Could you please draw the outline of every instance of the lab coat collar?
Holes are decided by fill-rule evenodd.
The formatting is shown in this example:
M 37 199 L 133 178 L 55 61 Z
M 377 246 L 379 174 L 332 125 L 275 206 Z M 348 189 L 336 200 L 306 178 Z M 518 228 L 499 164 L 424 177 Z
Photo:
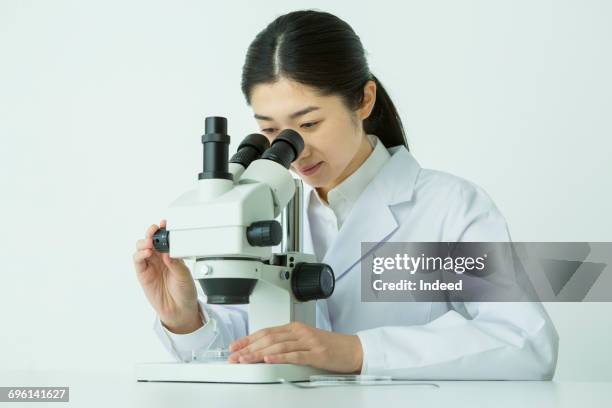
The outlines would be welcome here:
M 324 204 L 316 190 L 313 189 L 311 194 L 322 205 L 331 207 L 338 217 L 338 208 L 342 202 L 348 202 L 350 207 L 358 199 L 364 189 L 382 168 L 390 156 L 386 148 L 376 135 L 368 134 L 368 140 L 373 149 L 367 158 L 361 165 L 361 166 L 334 188 L 329 191 L 327 195 L 327 200 L 329 204 Z
M 357 200 L 334 241 L 321 261 L 330 265 L 333 269 L 337 280 L 361 260 L 361 242 L 384 242 L 389 238 L 399 225 L 391 206 L 410 201 L 413 197 L 416 181 L 421 168 L 417 161 L 404 146 L 397 146 L 387 149 L 391 156 L 376 176 L 366 187 Z M 310 225 L 307 212 L 313 187 L 304 183 L 304 205 L 302 215 L 303 223 L 303 252 L 314 253 Z

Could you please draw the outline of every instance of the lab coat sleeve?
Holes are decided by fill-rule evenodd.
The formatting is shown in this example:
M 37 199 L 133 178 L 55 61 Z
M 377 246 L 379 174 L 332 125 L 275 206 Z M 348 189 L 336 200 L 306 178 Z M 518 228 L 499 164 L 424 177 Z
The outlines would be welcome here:
M 169 353 L 178 361 L 187 362 L 192 360 L 192 352 L 198 352 L 210 347 L 228 348 L 230 343 L 236 339 L 248 335 L 248 317 L 245 305 L 209 305 L 199 298 L 198 303 L 204 317 L 204 325 L 192 333 L 184 334 L 176 334 L 171 332 L 163 326 L 158 315 L 154 322 L 154 330 Z
M 552 378 L 556 366 L 558 345 L 558 336 L 553 324 L 542 305 L 537 302 L 466 302 L 453 305 L 453 309 L 424 325 L 380 327 L 357 332 L 363 348 L 362 374 L 390 375 L 397 378 L 411 379 L 510 380 L 544 380 Z M 487 194 L 477 186 L 463 186 L 457 194 L 446 219 L 447 229 L 446 241 L 505 242 L 511 240 L 505 220 Z

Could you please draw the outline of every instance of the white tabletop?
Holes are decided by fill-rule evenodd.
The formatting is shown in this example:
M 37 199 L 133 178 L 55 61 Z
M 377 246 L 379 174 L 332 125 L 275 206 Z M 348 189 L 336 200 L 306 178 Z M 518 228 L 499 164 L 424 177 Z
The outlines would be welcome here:
M 335 406 L 358 407 L 439 407 L 443 406 L 472 408 L 493 406 L 498 407 L 609 407 L 612 403 L 612 382 L 527 382 L 505 381 L 474 382 L 470 381 L 438 381 L 440 388 L 404 386 L 348 386 L 310 389 L 298 389 L 286 384 L 237 384 L 136 382 L 133 367 L 123 367 L 114 371 L 100 371 L 93 368 L 89 371 L 12 371 L 0 370 L 0 386 L 70 386 L 70 403 L 54 403 L 50 406 L 92 407 L 120 407 L 124 406 L 153 408 L 158 407 L 238 407 L 259 406 L 291 408 Z M 33 406 L 37 408 L 46 404 L 35 403 L 19 403 L 19 407 Z

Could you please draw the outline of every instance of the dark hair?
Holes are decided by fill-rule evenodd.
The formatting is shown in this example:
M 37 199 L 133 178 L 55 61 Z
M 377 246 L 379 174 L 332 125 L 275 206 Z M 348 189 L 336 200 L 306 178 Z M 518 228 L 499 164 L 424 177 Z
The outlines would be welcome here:
M 377 135 L 386 147 L 402 145 L 408 148 L 401 120 L 392 101 L 380 82 L 370 71 L 360 38 L 346 22 L 329 13 L 311 10 L 303 10 L 289 13 L 278 17 L 256 36 L 248 49 L 242 75 L 242 91 L 249 105 L 252 88 L 258 84 L 276 82 L 281 76 L 315 88 L 324 95 L 337 94 L 352 111 L 356 109 L 362 104 L 364 87 L 368 80 L 376 81 L 377 89 L 376 101 L 372 113 L 363 122 L 365 132 Z

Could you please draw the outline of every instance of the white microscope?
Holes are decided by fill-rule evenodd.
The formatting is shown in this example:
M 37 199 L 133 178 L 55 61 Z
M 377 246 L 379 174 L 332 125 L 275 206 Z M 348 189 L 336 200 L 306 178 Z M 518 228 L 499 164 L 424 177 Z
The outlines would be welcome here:
M 228 152 L 230 137 L 227 133 L 227 120 L 222 117 L 206 117 L 205 133 L 202 137 L 203 151 L 203 172 L 199 174 L 196 188 L 182 195 L 169 206 L 166 229 L 159 229 L 153 238 L 156 251 L 169 252 L 170 257 L 187 259 L 195 261 L 192 271 L 193 278 L 198 281 L 210 304 L 248 304 L 248 324 L 249 334 L 263 328 L 300 321 L 312 326 L 316 325 L 316 299 L 327 299 L 333 292 L 335 284 L 334 273 L 328 265 L 316 262 L 314 255 L 301 253 L 302 183 L 289 174 L 288 167 L 300 154 L 304 146 L 303 140 L 297 132 L 287 129 L 281 132 L 271 145 L 263 135 L 251 134 L 244 139 L 228 163 Z M 283 379 L 287 381 L 307 381 L 311 375 L 327 373 L 305 365 L 257 363 L 251 364 L 227 364 L 227 349 L 215 358 L 198 358 L 186 363 L 143 363 L 136 366 L 137 381 L 222 382 L 239 383 L 273 383 Z M 272 253 L 272 247 L 281 244 L 281 253 Z

